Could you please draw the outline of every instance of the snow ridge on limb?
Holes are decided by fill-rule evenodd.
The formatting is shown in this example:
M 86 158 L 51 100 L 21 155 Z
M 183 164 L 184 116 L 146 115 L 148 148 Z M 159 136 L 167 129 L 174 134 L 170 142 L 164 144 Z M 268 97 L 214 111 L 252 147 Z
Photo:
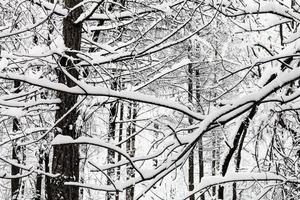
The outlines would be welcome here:
M 35 28 L 45 23 L 52 15 L 56 6 L 56 5 L 55 3 L 53 9 L 50 14 L 48 14 L 45 18 L 40 21 L 35 23 L 20 30 L 12 32 L 9 30 L 10 31 L 1 32 L 0 37 L 0 39 L 11 36 L 23 33 L 30 30 Z
M 258 91 L 245 96 L 241 97 L 235 101 L 220 108 L 215 108 L 213 112 L 207 116 L 205 118 L 199 125 L 200 130 L 192 132 L 195 134 L 195 140 L 199 135 L 201 133 L 207 129 L 209 125 L 210 125 L 214 122 L 222 122 L 227 121 L 240 114 L 248 110 L 252 105 L 254 103 L 263 101 L 266 98 L 271 94 L 276 91 L 280 88 L 286 85 L 295 80 L 299 79 L 300 75 L 300 68 L 296 68 L 292 70 L 284 72 L 278 75 L 279 76 L 267 85 L 263 87 Z
M 33 166 L 26 165 L 18 163 L 14 160 L 8 159 L 1 156 L 0 155 L 0 160 L 2 160 L 2 161 L 11 165 L 16 166 L 26 171 L 29 171 L 30 172 L 29 175 L 32 173 L 42 174 L 47 176 L 50 177 L 57 177 L 61 175 L 57 174 L 54 174 L 43 171 L 44 170 L 35 169 L 35 167 Z
M 190 59 L 186 58 L 184 59 L 178 63 L 174 64 L 170 69 L 166 69 L 162 71 L 163 72 L 157 74 L 152 78 L 145 83 L 142 84 L 134 87 L 132 89 L 133 91 L 137 91 L 145 87 L 153 82 L 158 79 L 164 76 L 181 68 L 189 64 L 191 64 L 191 63 Z
M 225 183 L 241 181 L 276 181 L 285 182 L 288 180 L 287 179 L 279 175 L 277 175 L 273 173 L 268 172 L 264 172 L 262 173 L 230 173 L 225 176 L 209 176 L 203 177 L 202 181 L 197 185 L 196 185 L 194 190 L 188 193 L 188 195 L 183 199 L 188 199 L 191 195 L 195 194 L 198 192 L 211 186 Z
M 17 80 L 21 81 L 37 86 L 57 91 L 65 92 L 80 95 L 101 96 L 105 96 L 125 99 L 132 100 L 144 103 L 147 103 L 168 108 L 181 112 L 187 115 L 192 117 L 197 120 L 204 120 L 204 115 L 198 113 L 190 110 L 189 108 L 174 101 L 162 99 L 157 98 L 153 96 L 143 94 L 139 92 L 125 91 L 115 91 L 105 87 L 96 86 L 92 86 L 87 84 L 83 82 L 79 82 L 80 86 L 70 87 L 60 83 L 54 83 L 49 80 L 44 78 L 40 79 L 32 78 L 28 76 L 24 75 L 19 75 L 12 73 L 8 73 L 4 74 L 0 74 L 0 78 L 12 80 Z
M 229 17 L 235 17 L 244 15 L 259 14 L 268 14 L 266 13 L 277 15 L 284 18 L 291 19 L 299 21 L 300 17 L 300 14 L 293 9 L 288 6 L 281 3 L 277 1 L 250 1 L 252 0 L 247 1 L 247 4 L 242 4 L 234 3 L 230 1 L 226 1 L 218 0 L 219 1 L 211 0 L 206 0 L 205 3 L 220 11 L 223 14 Z M 217 9 L 216 6 L 221 6 Z
M 262 88 L 258 91 L 245 96 L 240 98 L 239 99 L 220 108 L 216 108 L 210 113 L 212 114 L 207 115 L 203 121 L 201 121 L 197 129 L 192 133 L 188 136 L 183 136 L 179 138 L 180 142 L 184 144 L 188 144 L 182 152 L 176 159 L 179 159 L 185 156 L 189 151 L 198 141 L 199 137 L 200 137 L 212 127 L 210 126 L 217 122 L 221 123 L 222 122 L 227 122 L 239 115 L 247 111 L 254 104 L 262 101 L 277 90 L 295 80 L 299 79 L 300 75 L 300 68 L 295 68 L 295 69 L 281 73 L 280 75 L 267 85 Z
M 1 106 L 12 107 L 24 108 L 25 110 L 28 107 L 32 107 L 45 104 L 56 104 L 61 103 L 61 100 L 59 99 L 53 99 L 47 100 L 41 99 L 41 100 L 25 102 L 21 102 L 13 100 L 4 100 L 0 98 L 0 104 Z
M 130 155 L 128 155 L 126 151 L 122 150 L 121 148 L 111 144 L 109 144 L 100 140 L 96 138 L 94 138 L 82 136 L 74 140 L 72 137 L 64 135 L 58 135 L 52 140 L 51 144 L 53 145 L 72 144 L 88 144 L 97 146 L 102 147 L 108 149 L 115 150 L 113 151 L 117 152 L 126 158 L 139 174 L 140 175 L 142 179 L 144 179 L 144 175 L 143 174 L 138 168 L 132 160 L 131 161 Z
M 85 12 L 81 14 L 77 20 L 76 19 L 75 23 L 80 23 L 84 21 L 85 20 L 105 20 L 105 21 L 113 19 L 113 18 L 118 19 L 124 19 L 136 17 L 136 16 L 153 12 L 165 12 L 169 15 L 171 9 L 170 8 L 179 4 L 183 3 L 185 1 L 179 0 L 169 4 L 165 3 L 158 5 L 157 4 L 155 8 L 149 8 L 139 9 L 133 12 L 128 10 L 120 12 L 112 13 L 111 12 L 112 17 L 107 14 L 103 13 L 95 13 L 95 9 L 85 11 Z M 64 8 L 60 5 L 56 5 L 45 0 L 31 0 L 33 3 L 46 9 L 47 10 L 53 10 L 53 13 L 60 16 L 65 16 L 69 13 L 68 9 Z M 99 5 L 94 6 L 97 8 L 103 1 L 101 0 L 97 1 L 92 2 L 97 4 Z M 160 8 L 169 8 L 168 10 L 162 9 L 157 9 Z M 84 1 L 81 5 L 82 5 L 87 2 Z
M 34 172 L 35 171 L 31 170 L 28 172 L 23 174 L 19 174 L 21 173 L 15 175 L 11 175 L 6 172 L 0 172 L 0 179 L 10 179 L 23 178 L 28 176 Z
M 184 155 L 183 157 L 179 159 L 174 161 L 171 157 L 165 162 L 156 169 L 148 170 L 140 168 L 139 169 L 135 168 L 138 173 L 142 173 L 144 176 L 139 176 L 129 179 L 125 181 L 114 181 L 114 185 L 96 185 L 87 183 L 73 182 L 65 182 L 65 185 L 80 187 L 92 189 L 102 191 L 121 191 L 131 186 L 141 182 L 150 181 L 147 187 L 142 190 L 134 199 L 138 199 L 142 198 L 145 193 L 150 190 L 150 188 L 154 185 L 160 180 L 179 166 L 183 164 L 186 158 Z M 51 145 L 76 144 L 88 144 L 110 149 L 122 154 L 124 157 L 128 156 L 126 152 L 121 149 L 117 146 L 101 141 L 100 139 L 87 137 L 80 137 L 75 140 L 68 136 L 59 135 L 54 138 Z M 122 161 L 118 164 L 107 166 L 105 167 L 116 167 L 128 163 L 136 165 L 135 162 L 141 161 L 153 158 L 150 154 L 148 157 L 134 158 L 128 158 L 128 162 Z M 175 144 L 167 146 L 170 148 L 164 148 L 165 150 L 171 148 L 167 153 L 172 151 L 176 148 Z M 101 171 L 108 170 L 102 167 Z

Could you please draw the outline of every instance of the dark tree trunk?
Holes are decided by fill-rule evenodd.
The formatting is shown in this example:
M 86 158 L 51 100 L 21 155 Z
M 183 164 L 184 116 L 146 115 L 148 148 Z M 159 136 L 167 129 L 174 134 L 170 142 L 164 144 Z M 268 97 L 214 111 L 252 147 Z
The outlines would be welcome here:
M 50 172 L 49 161 L 50 161 L 49 158 L 49 151 L 45 153 L 45 159 L 44 157 L 45 161 L 44 159 L 45 172 L 48 173 Z M 45 188 L 46 192 L 50 191 L 50 178 L 49 176 L 45 176 Z M 46 195 L 47 197 L 47 194 Z
M 233 145 L 226 156 L 222 165 L 222 172 L 221 170 L 222 176 L 225 176 L 231 160 L 235 152 L 238 148 L 239 146 L 241 147 L 244 140 L 242 139 L 246 137 L 245 136 L 249 126 L 250 121 L 252 120 L 256 113 L 257 108 L 256 105 L 254 105 L 251 110 L 249 114 L 246 119 L 242 122 L 235 136 L 233 143 Z M 219 199 L 220 197 L 224 198 L 224 188 L 222 185 L 219 189 Z M 236 199 L 236 185 L 234 182 L 233 187 L 233 199 Z
M 240 168 L 241 158 L 241 154 L 243 146 L 244 141 L 246 136 L 247 131 L 244 131 L 241 137 L 237 152 L 236 159 L 236 170 L 234 171 L 238 172 Z M 235 182 L 233 184 L 233 195 L 232 200 L 237 200 L 237 189 L 236 191 L 237 186 Z M 256 113 L 256 106 L 254 106 L 254 107 L 251 111 L 249 115 L 250 120 L 252 120 L 254 116 Z
M 17 178 L 13 179 L 11 179 L 11 196 L 12 200 L 17 200 L 21 183 L 21 179 Z M 19 164 L 20 162 L 20 160 L 18 158 L 18 153 L 20 153 L 20 147 L 17 147 L 16 145 L 16 141 L 13 141 L 12 144 L 13 144 L 12 153 L 12 159 L 18 161 Z M 15 132 L 19 130 L 19 120 L 15 118 L 13 120 L 13 132 Z M 11 174 L 14 175 L 20 173 L 20 168 L 16 166 L 12 165 L 11 168 Z M 19 86 L 20 88 L 20 81 L 14 81 L 15 94 L 20 92 Z
M 193 191 L 194 189 L 194 151 L 192 150 L 189 156 L 188 161 L 188 177 L 189 187 L 189 191 Z M 188 100 L 190 105 L 192 105 L 193 101 L 193 73 L 192 66 L 193 65 L 189 64 L 188 69 Z M 194 124 L 193 123 L 193 120 L 190 116 L 188 120 L 190 125 Z M 195 200 L 195 196 L 193 195 L 191 195 L 190 198 L 190 200 Z
M 134 157 L 135 153 L 135 136 L 131 136 L 136 132 L 136 126 L 134 120 L 135 119 L 137 118 L 137 103 L 133 102 L 135 103 L 130 103 L 129 107 L 128 118 L 132 120 L 132 122 L 130 122 L 130 124 L 127 129 L 127 138 L 129 137 L 131 138 L 127 140 L 126 145 L 126 150 L 130 157 Z M 126 200 L 133 200 L 134 198 L 134 186 L 132 186 L 126 189 Z M 132 166 L 128 165 L 127 168 L 127 179 L 132 178 L 136 175 Z
M 199 182 L 201 182 L 201 181 L 204 176 L 204 164 L 203 149 L 203 141 L 201 136 L 199 139 L 198 146 L 199 166 Z M 203 194 L 205 193 L 201 194 L 200 198 L 201 200 L 205 200 L 205 195 Z
M 219 140 L 218 133 L 216 133 L 213 129 L 212 134 L 212 149 L 213 147 L 212 154 L 212 174 L 213 176 L 217 175 L 217 174 L 219 167 Z M 217 191 L 217 187 L 215 184 L 212 188 L 212 194 L 214 198 L 219 190 L 219 188 Z M 222 196 L 219 196 L 219 199 L 223 199 Z
M 198 150 L 199 174 L 199 182 L 201 182 L 201 181 L 204 176 L 204 165 L 203 148 L 203 140 L 202 135 L 199 139 L 198 146 Z M 197 106 L 197 110 L 199 113 L 201 109 L 200 104 L 200 71 L 198 68 L 195 72 L 196 82 L 196 94 Z M 201 200 L 205 200 L 205 195 L 203 194 L 201 194 L 200 198 Z
M 122 122 L 124 118 L 124 103 L 122 102 L 120 102 L 120 112 L 119 121 L 120 119 L 119 128 L 119 132 L 118 141 L 121 142 L 123 138 L 123 122 Z M 117 180 L 120 180 L 121 172 L 121 167 L 118 167 L 117 170 Z M 116 198 L 114 199 L 118 200 L 120 199 L 119 192 L 116 193 Z M 122 156 L 120 155 L 122 154 L 118 154 L 118 156 L 117 160 L 120 161 L 121 161 Z M 121 87 L 121 89 L 124 88 L 124 84 L 120 83 Z M 121 145 L 117 146 L 120 148 L 123 146 Z M 120 81 L 121 83 L 121 80 Z
M 40 200 L 41 198 L 42 182 L 42 176 L 41 174 L 37 174 L 36 189 L 35 200 Z M 39 158 L 38 163 L 38 169 L 41 170 L 43 169 L 44 154 L 43 150 L 41 150 L 39 151 L 38 160 Z
M 116 101 L 110 104 L 109 122 L 109 126 L 108 141 L 113 140 L 114 142 L 116 135 L 116 120 L 118 112 L 118 101 Z M 114 164 L 115 162 L 115 151 L 110 149 L 108 149 L 107 160 L 109 164 Z M 107 171 L 107 174 L 113 181 L 115 177 L 115 170 L 116 169 L 112 168 Z M 106 199 L 109 200 L 110 200 L 114 199 L 115 196 L 115 192 L 107 192 L 106 195 Z M 118 84 L 116 80 L 113 80 L 111 87 L 112 90 L 117 90 L 117 88 Z M 112 184 L 110 180 L 107 180 L 107 185 L 111 185 Z
M 226 176 L 225 175 L 229 166 L 230 161 L 235 152 L 239 145 L 241 141 L 240 138 L 244 135 L 248 128 L 250 121 L 254 116 L 256 112 L 256 106 L 253 106 L 248 116 L 241 124 L 238 130 L 236 135 L 235 136 L 233 143 L 233 145 L 230 149 L 224 160 L 222 167 L 222 176 Z
M 59 145 L 54 147 L 53 150 L 52 173 L 58 173 L 62 175 L 57 178 L 51 178 L 47 193 L 48 200 L 79 200 L 79 191 L 78 187 L 66 186 L 63 184 L 68 181 L 79 181 L 79 145 Z M 67 17 L 64 18 L 63 23 L 63 37 L 65 46 L 73 50 L 80 50 L 81 38 L 82 24 L 74 24 L 73 22 L 79 17 L 82 12 L 82 8 L 80 7 L 69 13 Z M 78 137 L 75 128 L 78 114 L 75 108 L 57 124 L 58 131 L 54 135 L 60 134 L 70 136 L 74 139 Z M 76 104 L 78 96 L 62 92 L 57 92 L 57 97 L 61 99 L 60 109 L 56 112 L 55 119 L 58 120 Z M 64 68 L 77 80 L 79 74 L 75 67 L 73 62 L 66 57 L 62 57 L 60 61 L 60 66 Z M 75 86 L 75 83 L 71 80 L 59 69 L 57 71 L 58 82 L 65 84 L 70 87 Z M 81 2 L 81 0 L 65 0 L 65 8 L 71 8 Z M 66 53 L 67 55 L 76 59 L 76 53 Z
M 13 178 L 15 179 L 11 179 L 11 194 L 12 200 L 17 200 L 18 198 L 19 191 L 20 185 L 20 181 L 22 181 L 18 178 Z M 13 160 L 17 160 L 19 164 L 19 161 L 17 156 L 19 149 L 19 147 L 16 147 L 15 143 L 16 143 L 14 140 L 13 145 L 12 154 L 12 158 Z M 18 175 L 16 174 L 20 173 L 20 168 L 13 165 L 12 164 L 11 170 L 11 174 L 14 175 Z
M 237 149 L 238 149 L 236 160 L 236 171 L 238 171 L 241 160 L 241 155 L 242 147 L 249 125 L 250 121 L 254 118 L 255 114 L 256 114 L 258 105 L 253 105 L 253 106 L 250 111 L 248 116 L 244 120 L 241 124 L 233 141 L 233 145 L 229 150 L 228 154 L 226 156 L 222 165 L 222 176 L 225 176 L 231 160 L 233 156 Z M 236 187 L 236 183 L 233 183 L 233 195 L 232 199 L 235 200 L 237 199 Z M 219 198 L 224 196 L 224 188 L 222 185 L 219 190 Z M 272 74 L 269 79 L 264 85 L 264 86 L 268 84 L 275 79 L 275 78 L 274 74 Z

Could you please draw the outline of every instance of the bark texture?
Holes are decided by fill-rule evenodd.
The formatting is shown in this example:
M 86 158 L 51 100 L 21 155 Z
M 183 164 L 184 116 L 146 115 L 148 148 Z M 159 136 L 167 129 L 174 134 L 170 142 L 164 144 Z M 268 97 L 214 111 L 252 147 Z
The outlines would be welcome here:
M 57 178 L 51 178 L 49 187 L 47 189 L 48 200 L 79 200 L 79 191 L 78 187 L 70 186 L 65 186 L 64 183 L 68 181 L 79 181 L 79 145 L 59 145 L 54 147 L 53 152 L 52 173 L 58 173 L 62 175 Z M 69 13 L 67 17 L 64 18 L 63 23 L 63 37 L 65 46 L 73 50 L 80 50 L 81 38 L 82 24 L 75 24 L 74 21 L 79 17 L 82 12 L 82 8 L 79 7 Z M 55 134 L 59 134 L 71 136 L 74 139 L 78 137 L 75 128 L 78 114 L 75 108 L 57 125 L 58 130 Z M 71 94 L 61 92 L 57 92 L 57 97 L 61 99 L 60 109 L 56 112 L 55 119 L 58 120 L 66 113 L 70 111 L 77 101 L 78 96 Z M 78 79 L 79 74 L 75 67 L 76 61 L 76 54 L 74 53 L 66 52 L 67 56 L 60 59 L 60 66 L 66 69 L 74 78 Z M 65 84 L 70 87 L 75 86 L 75 83 L 71 80 L 59 69 L 57 71 L 58 82 Z M 65 0 L 65 8 L 71 8 L 77 5 L 82 0 Z
M 199 182 L 201 182 L 201 181 L 204 176 L 204 165 L 203 144 L 203 137 L 202 135 L 199 139 L 198 144 L 198 149 L 199 173 Z M 196 83 L 196 93 L 197 107 L 197 111 L 199 112 L 201 111 L 200 96 L 201 98 L 200 91 L 200 69 L 196 69 L 195 71 Z M 201 200 L 205 200 L 205 195 L 203 192 L 200 197 Z
M 189 156 L 188 161 L 188 177 L 189 187 L 189 191 L 193 191 L 194 189 L 194 151 L 192 150 Z M 188 69 L 188 77 L 189 75 L 188 82 L 188 100 L 191 105 L 192 105 L 193 101 L 193 73 L 192 64 L 189 64 Z M 193 123 L 193 120 L 190 116 L 188 120 L 190 125 L 194 124 Z M 191 195 L 190 198 L 190 200 L 195 200 L 195 196 L 193 195 Z
M 12 200 L 17 200 L 19 192 L 21 179 L 17 178 L 13 179 L 11 179 L 11 194 Z M 17 141 L 13 141 L 12 155 L 12 159 L 18 161 L 19 164 L 20 162 L 20 160 L 18 158 L 18 154 L 20 151 L 20 147 L 15 146 L 16 142 Z M 13 120 L 13 132 L 15 132 L 19 130 L 19 120 L 15 118 Z M 11 174 L 14 175 L 20 173 L 20 168 L 16 166 L 12 165 L 11 168 Z M 20 88 L 20 81 L 14 81 L 15 94 L 20 92 L 19 86 Z
M 135 137 L 134 135 L 136 131 L 136 125 L 134 121 L 137 117 L 137 103 L 135 102 L 131 103 L 130 104 L 128 110 L 128 119 L 129 119 L 133 120 L 127 128 L 127 132 L 126 137 L 129 138 L 126 143 L 126 150 L 130 157 L 134 157 L 135 153 Z M 133 200 L 134 198 L 134 186 L 130 186 L 130 187 L 126 189 L 126 200 Z M 135 172 L 132 166 L 128 165 L 127 168 L 127 179 L 136 177 L 135 176 Z

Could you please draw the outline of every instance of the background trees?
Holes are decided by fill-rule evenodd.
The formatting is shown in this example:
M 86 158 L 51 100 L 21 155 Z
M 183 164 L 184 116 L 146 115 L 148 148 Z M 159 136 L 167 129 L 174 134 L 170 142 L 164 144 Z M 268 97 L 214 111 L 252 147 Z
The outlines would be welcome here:
M 53 2 L 35 0 L 31 1 L 1 1 L 0 66 L 1 90 L 0 105 L 2 178 L 20 182 L 19 189 L 12 187 L 10 193 L 4 188 L 5 199 L 12 192 L 19 191 L 19 198 L 62 199 L 147 199 L 154 199 L 213 198 L 245 199 L 256 191 L 256 197 L 276 199 L 297 197 L 299 151 L 298 147 L 298 81 L 300 74 L 298 66 L 298 38 L 299 6 L 297 2 L 275 1 L 227 1 L 75 1 Z M 17 162 L 11 155 L 13 147 L 22 148 L 23 163 Z M 18 129 L 13 129 L 14 119 L 18 119 Z M 20 169 L 19 173 L 13 173 L 10 167 Z M 253 184 L 247 190 L 243 188 L 248 184 Z M 185 189 L 179 183 L 188 183 Z

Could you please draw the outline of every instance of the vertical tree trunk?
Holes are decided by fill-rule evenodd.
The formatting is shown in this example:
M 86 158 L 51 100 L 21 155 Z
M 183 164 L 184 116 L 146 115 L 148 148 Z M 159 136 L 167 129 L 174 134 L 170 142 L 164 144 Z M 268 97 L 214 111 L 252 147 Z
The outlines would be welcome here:
M 130 157 L 134 157 L 135 153 L 135 136 L 131 136 L 136 132 L 136 126 L 134 120 L 135 119 L 137 118 L 137 103 L 133 102 L 134 103 L 130 103 L 129 108 L 128 115 L 128 119 L 131 119 L 132 121 L 128 127 L 127 130 L 127 138 L 130 137 L 126 143 L 126 150 Z M 132 186 L 126 189 L 126 200 L 133 200 L 134 198 L 134 186 Z M 132 178 L 136 175 L 132 166 L 128 166 L 127 169 L 127 179 Z
M 219 151 L 218 151 L 219 149 L 218 144 L 219 144 L 218 140 L 218 136 L 216 132 L 214 131 L 213 130 L 212 139 L 212 149 L 213 147 L 212 154 L 212 176 L 217 175 L 217 173 L 219 165 Z M 217 192 L 217 186 L 213 186 L 212 189 L 212 195 L 215 196 L 216 196 Z M 220 198 L 221 197 L 221 199 L 223 199 L 222 197 L 223 196 L 219 196 L 219 200 Z
M 45 152 L 44 157 L 44 166 L 45 172 L 50 172 L 49 161 L 49 154 L 50 154 L 49 150 Z M 52 19 L 49 19 L 48 24 L 49 29 L 48 30 L 47 42 L 47 46 L 50 46 L 51 42 L 51 36 L 54 30 L 54 28 L 50 21 Z M 45 195 L 47 199 L 47 192 L 50 191 L 50 178 L 49 176 L 45 176 Z M 42 93 L 41 97 L 47 99 L 46 95 L 47 94 Z M 54 0 L 47 0 L 51 3 L 54 3 Z M 52 22 L 53 24 L 54 22 L 54 21 Z
M 220 151 L 220 146 L 219 135 L 216 131 L 218 130 L 213 130 L 212 133 L 212 149 L 213 147 L 212 154 L 212 176 L 217 175 L 217 173 L 219 170 Z M 220 187 L 222 191 L 223 186 L 216 186 L 216 185 L 212 187 L 212 194 L 214 198 L 218 193 L 218 197 L 219 199 L 223 199 L 225 198 L 221 195 L 219 195 L 219 189 Z M 216 72 L 214 72 L 214 78 L 213 83 L 216 84 L 217 84 L 216 76 Z M 217 95 L 216 91 L 212 93 L 213 97 L 216 97 Z M 215 52 L 215 57 L 217 57 L 217 49 Z M 222 192 L 221 194 L 223 194 Z
M 51 178 L 47 192 L 48 200 L 79 200 L 79 191 L 78 187 L 66 186 L 63 184 L 68 181 L 78 181 L 79 177 L 79 145 L 58 145 L 53 148 L 52 173 L 58 173 L 62 175 L 57 178 Z M 63 37 L 65 46 L 73 50 L 80 50 L 81 39 L 82 23 L 74 24 L 74 21 L 79 17 L 82 12 L 82 8 L 78 7 L 70 12 L 63 20 Z M 71 136 L 74 139 L 78 137 L 75 127 L 78 114 L 75 108 L 57 125 L 58 130 L 55 135 L 59 134 Z M 76 104 L 78 96 L 62 92 L 57 92 L 57 97 L 61 99 L 60 109 L 56 112 L 55 119 L 58 120 Z M 68 71 L 74 78 L 78 79 L 79 74 L 71 60 L 66 57 L 62 57 L 60 60 L 60 65 Z M 70 87 L 75 86 L 75 83 L 66 76 L 59 68 L 57 71 L 58 82 L 65 84 Z M 81 0 L 65 0 L 64 2 L 66 8 L 71 8 L 81 2 Z M 76 53 L 66 53 L 68 56 L 76 59 Z
M 118 140 L 119 142 L 122 141 L 123 137 L 123 122 L 122 122 L 124 118 L 124 103 L 122 102 L 120 102 L 120 112 L 119 121 L 120 119 L 119 127 L 119 131 Z M 121 167 L 118 167 L 117 170 L 117 180 L 120 180 L 121 172 Z M 120 199 L 119 192 L 116 193 L 116 198 L 114 199 L 118 200 Z M 118 154 L 117 160 L 120 161 L 121 161 L 122 156 L 120 155 L 122 154 Z M 120 81 L 120 85 L 121 89 L 124 88 L 124 83 L 123 85 L 121 79 Z M 122 146 L 121 144 L 117 147 L 121 148 Z
M 41 174 L 37 174 L 36 189 L 35 200 L 40 200 L 41 198 L 42 182 L 42 176 Z M 43 169 L 44 154 L 45 154 L 43 150 L 44 149 L 40 149 L 39 151 L 38 160 L 38 169 L 41 170 Z
M 212 132 L 212 149 L 213 147 L 212 154 L 212 175 L 217 175 L 217 173 L 219 170 L 220 151 L 219 135 L 218 134 L 215 129 Z M 223 194 L 222 192 L 220 196 L 219 189 L 219 187 L 221 191 L 223 188 L 223 186 L 216 186 L 216 185 L 212 187 L 212 194 L 214 198 L 217 194 L 218 192 L 218 197 L 219 199 L 223 199 L 225 198 L 221 195 Z M 213 80 L 213 84 L 216 85 L 217 85 L 217 77 L 216 73 L 217 73 L 216 69 L 214 69 Z M 218 43 L 217 40 L 215 45 L 216 47 L 214 54 L 214 59 L 217 59 L 218 55 Z M 211 93 L 214 98 L 217 97 L 217 93 L 218 92 L 214 91 Z M 216 27 L 219 27 L 219 23 L 220 22 L 216 21 Z
M 18 198 L 19 191 L 21 184 L 20 185 L 21 179 L 17 178 L 13 179 L 11 179 L 11 196 L 12 200 L 17 200 Z M 20 147 L 17 147 L 16 145 L 16 141 L 13 141 L 12 144 L 13 144 L 12 151 L 12 159 L 18 161 L 19 164 L 20 162 L 19 158 L 18 160 L 18 155 L 20 152 Z M 15 118 L 13 120 L 13 132 L 15 132 L 19 130 L 19 120 Z M 20 173 L 20 168 L 16 166 L 12 165 L 11 170 L 11 174 L 14 175 Z M 20 92 L 19 86 L 20 88 L 20 81 L 14 81 L 15 94 Z
M 13 178 L 15 179 L 11 179 L 11 194 L 12 200 L 17 200 L 18 198 L 19 191 L 20 187 L 20 181 L 22 181 L 18 178 Z M 16 146 L 16 141 L 13 141 L 12 155 L 12 159 L 18 161 L 19 164 L 19 161 L 17 155 L 19 151 L 19 147 Z M 12 164 L 11 170 L 11 174 L 14 175 L 18 174 L 20 172 L 20 168 L 13 165 Z M 18 119 L 14 119 L 13 122 L 14 125 Z M 14 126 L 15 128 L 15 125 Z
M 116 101 L 110 104 L 109 122 L 109 126 L 108 141 L 113 140 L 114 142 L 116 135 L 116 120 L 118 112 L 118 101 Z M 114 164 L 115 162 L 115 151 L 110 149 L 108 149 L 107 160 L 109 165 L 110 164 Z M 113 181 L 115 177 L 115 170 L 116 169 L 112 168 L 108 170 L 107 174 Z M 111 200 L 114 199 L 115 195 L 115 192 L 107 192 L 106 194 L 106 198 L 107 200 Z M 117 90 L 117 88 L 118 84 L 116 80 L 113 80 L 111 87 L 112 90 Z M 108 181 L 107 179 L 107 185 L 111 185 L 112 184 L 109 179 Z
M 37 157 L 38 157 L 38 168 L 39 170 L 43 170 L 45 168 L 44 166 L 45 156 L 48 150 L 47 147 L 44 146 L 44 144 L 40 144 Z M 35 199 L 36 200 L 45 199 L 41 196 L 42 194 L 42 187 L 43 177 L 46 177 L 41 174 L 37 174 L 36 180 L 36 184 Z M 38 116 L 40 117 L 41 124 L 44 124 L 44 120 L 42 116 L 43 115 Z M 43 93 L 42 92 L 41 97 L 42 99 L 46 99 L 46 95 Z
M 189 156 L 188 161 L 188 175 L 189 191 L 195 190 L 194 189 L 194 151 L 192 150 Z M 188 67 L 188 100 L 190 105 L 192 105 L 193 101 L 193 73 L 192 64 L 189 64 Z M 190 116 L 188 120 L 190 125 L 194 124 L 193 123 L 193 120 Z M 195 200 L 195 196 L 193 195 L 191 195 L 190 198 L 190 200 Z
M 45 156 L 44 159 L 45 159 L 44 162 L 45 172 L 48 173 L 50 172 L 49 161 L 50 161 L 49 158 L 49 151 L 47 151 L 44 156 Z M 47 195 L 47 191 L 50 191 L 50 178 L 47 176 L 45 176 L 45 185 L 46 197 Z
M 198 143 L 198 159 L 199 165 L 198 163 L 199 167 L 199 182 L 201 182 L 201 181 L 204 176 L 204 163 L 203 148 L 203 139 L 204 138 L 200 137 Z M 201 194 L 200 198 L 201 200 L 205 200 L 205 194 L 203 194 L 205 193 Z
M 204 166 L 203 149 L 203 140 L 202 135 L 199 139 L 198 146 L 198 150 L 199 174 L 199 182 L 201 182 L 201 181 L 204 176 Z M 200 71 L 198 68 L 195 72 L 196 82 L 196 92 L 197 108 L 197 112 L 200 112 L 200 79 L 199 81 L 200 75 Z M 201 200 L 205 200 L 205 195 L 203 194 L 201 194 L 200 198 Z
M 123 135 L 123 122 L 120 122 L 119 127 L 119 135 L 118 140 L 119 142 L 122 141 Z M 123 119 L 124 105 L 122 102 L 120 105 L 120 121 L 124 120 Z M 118 167 L 117 170 L 117 179 L 120 180 L 121 172 L 121 167 Z M 119 194 L 119 192 L 117 192 L 116 195 L 116 200 L 119 200 L 120 199 Z M 118 156 L 117 160 L 120 161 L 121 161 L 121 154 L 118 154 Z M 123 145 L 119 145 L 120 149 L 122 146 Z

